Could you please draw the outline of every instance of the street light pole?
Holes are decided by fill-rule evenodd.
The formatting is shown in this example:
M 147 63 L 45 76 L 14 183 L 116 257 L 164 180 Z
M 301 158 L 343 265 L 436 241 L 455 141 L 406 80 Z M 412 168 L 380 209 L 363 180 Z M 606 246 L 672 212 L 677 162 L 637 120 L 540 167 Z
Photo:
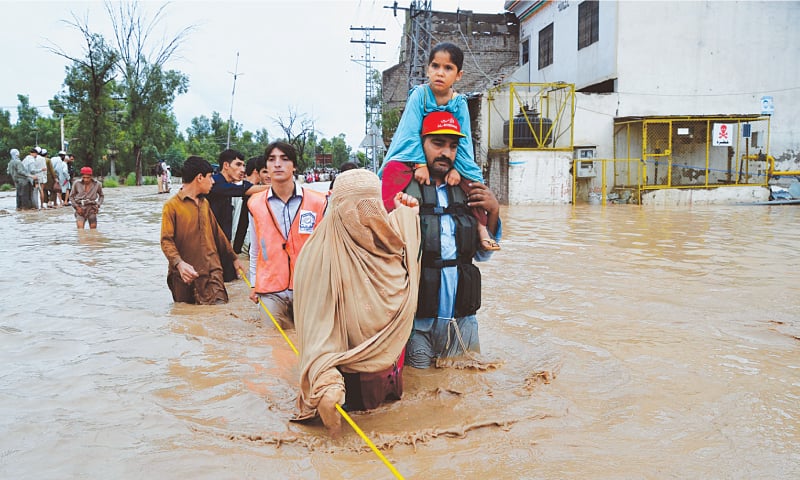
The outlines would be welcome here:
M 232 116 L 234 101 L 236 81 L 239 75 L 238 70 L 239 52 L 237 52 L 236 57 L 235 70 L 234 72 L 230 72 L 233 76 L 233 85 L 230 111 L 228 124 L 226 149 L 230 149 L 231 132 Z

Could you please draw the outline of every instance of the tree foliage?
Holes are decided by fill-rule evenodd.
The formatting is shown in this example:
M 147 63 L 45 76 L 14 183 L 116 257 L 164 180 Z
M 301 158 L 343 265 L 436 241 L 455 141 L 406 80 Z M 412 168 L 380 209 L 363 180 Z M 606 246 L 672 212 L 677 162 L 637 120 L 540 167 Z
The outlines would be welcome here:
M 139 9 L 139 3 L 135 1 L 122 2 L 115 4 L 106 1 L 106 9 L 111 19 L 118 56 L 117 67 L 121 75 L 120 87 L 125 97 L 126 114 L 124 121 L 135 164 L 136 184 L 141 186 L 143 146 L 148 145 L 165 150 L 170 144 L 166 132 L 158 127 L 166 121 L 173 120 L 172 105 L 176 95 L 184 93 L 188 90 L 188 77 L 176 70 L 168 70 L 165 65 L 180 47 L 194 27 L 186 27 L 170 38 L 155 39 L 153 35 L 163 17 L 166 5 L 161 6 L 151 19 Z
M 173 35 L 156 35 L 167 5 L 161 6 L 150 18 L 140 8 L 142 3 L 128 0 L 120 2 L 106 2 L 105 7 L 113 26 L 113 38 L 110 42 L 92 29 L 88 17 L 79 18 L 75 14 L 64 22 L 81 34 L 82 43 L 80 51 L 65 51 L 56 43 L 46 46 L 52 53 L 68 60 L 62 89 L 48 102 L 53 116 L 42 116 L 26 95 L 18 95 L 17 120 L 12 125 L 10 112 L 0 109 L 0 174 L 5 173 L 10 148 L 17 148 L 24 155 L 31 146 L 42 145 L 54 152 L 63 148 L 60 121 L 64 122 L 64 141 L 69 143 L 69 151 L 76 154 L 78 166 L 85 164 L 92 165 L 101 176 L 115 172 L 122 176 L 134 171 L 137 185 L 142 185 L 142 174 L 151 173 L 156 162 L 164 158 L 177 176 L 184 161 L 189 155 L 200 155 L 213 163 L 227 144 L 228 122 L 217 112 L 200 112 L 182 135 L 172 109 L 175 98 L 189 89 L 189 78 L 182 73 L 168 68 L 167 63 L 176 53 L 195 26 L 185 27 Z M 248 158 L 262 154 L 270 140 L 281 139 L 293 144 L 298 152 L 298 170 L 312 167 L 317 153 L 331 154 L 333 167 L 354 159 L 363 165 L 366 160 L 362 152 L 352 153 L 343 133 L 328 139 L 322 138 L 308 115 L 290 107 L 287 114 L 272 119 L 281 132 L 273 139 L 265 126 L 250 132 L 234 121 L 230 126 L 230 147 L 239 150 Z
M 75 127 L 70 130 L 70 139 L 80 140 L 71 148 L 82 159 L 85 165 L 94 166 L 97 161 L 102 158 L 113 135 L 113 119 L 109 114 L 119 107 L 118 102 L 112 98 L 116 85 L 114 78 L 114 70 L 118 55 L 105 41 L 102 36 L 91 32 L 87 18 L 80 20 L 73 13 L 73 20 L 66 22 L 82 34 L 84 43 L 82 56 L 73 56 L 56 45 L 47 48 L 53 53 L 73 62 L 67 69 L 64 85 L 67 89 L 54 97 L 50 104 L 51 109 L 62 118 L 68 116 L 75 122 Z

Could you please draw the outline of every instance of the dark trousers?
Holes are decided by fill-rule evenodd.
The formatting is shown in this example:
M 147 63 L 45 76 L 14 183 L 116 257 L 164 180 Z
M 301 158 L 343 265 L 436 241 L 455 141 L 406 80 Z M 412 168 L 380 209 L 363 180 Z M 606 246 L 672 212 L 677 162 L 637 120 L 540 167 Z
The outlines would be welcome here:
M 29 181 L 18 182 L 20 183 L 15 182 L 16 188 L 16 205 L 17 209 L 30 209 L 34 208 L 32 200 L 32 185 Z

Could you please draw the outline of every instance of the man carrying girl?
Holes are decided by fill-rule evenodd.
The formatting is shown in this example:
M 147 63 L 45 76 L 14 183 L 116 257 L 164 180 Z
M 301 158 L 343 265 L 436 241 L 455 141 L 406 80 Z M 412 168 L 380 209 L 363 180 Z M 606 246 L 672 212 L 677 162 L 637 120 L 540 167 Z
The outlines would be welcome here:
M 446 180 L 449 185 L 459 185 L 468 195 L 471 182 L 485 183 L 480 168 L 475 161 L 468 107 L 465 96 L 457 93 L 452 86 L 463 76 L 463 51 L 454 44 L 445 42 L 436 45 L 429 55 L 427 73 L 430 82 L 412 89 L 380 173 L 383 181 L 383 200 L 387 209 L 393 208 L 394 195 L 406 187 L 412 176 L 421 184 L 430 185 L 430 176 L 425 161 L 420 134 L 424 117 L 431 112 L 449 112 L 455 117 L 464 136 L 459 144 L 453 168 L 447 175 Z M 487 251 L 500 250 L 499 246 L 486 229 L 486 212 L 476 208 L 472 210 L 479 223 L 478 232 L 480 249 Z

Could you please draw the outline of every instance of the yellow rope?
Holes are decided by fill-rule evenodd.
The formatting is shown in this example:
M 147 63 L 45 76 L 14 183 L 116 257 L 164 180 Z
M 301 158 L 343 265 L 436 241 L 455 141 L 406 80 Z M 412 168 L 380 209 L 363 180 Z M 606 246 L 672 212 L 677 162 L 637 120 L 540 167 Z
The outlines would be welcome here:
M 275 319 L 269 310 L 263 302 L 259 296 L 258 302 L 262 307 L 274 324 L 283 337 L 292 349 L 295 354 L 299 356 L 299 352 L 279 324 Z M 242 270 L 240 270 L 242 277 L 248 286 L 249 288 L 253 288 L 251 283 L 246 276 Z
M 346 412 L 339 404 L 335 404 L 336 408 L 343 417 L 354 430 L 383 462 L 398 479 L 403 480 L 402 476 L 399 472 L 380 451 L 377 447 L 364 433 Z
M 337 403 L 335 406 L 337 410 L 353 429 L 390 470 L 394 474 L 397 479 L 404 480 L 404 478 L 399 472 L 380 451 L 377 447 L 358 426 L 341 406 Z M 268 315 L 283 337 L 298 357 L 299 352 L 275 319 L 269 310 L 259 297 L 259 303 Z M 238 270 L 249 288 L 252 288 L 252 285 L 242 270 Z

